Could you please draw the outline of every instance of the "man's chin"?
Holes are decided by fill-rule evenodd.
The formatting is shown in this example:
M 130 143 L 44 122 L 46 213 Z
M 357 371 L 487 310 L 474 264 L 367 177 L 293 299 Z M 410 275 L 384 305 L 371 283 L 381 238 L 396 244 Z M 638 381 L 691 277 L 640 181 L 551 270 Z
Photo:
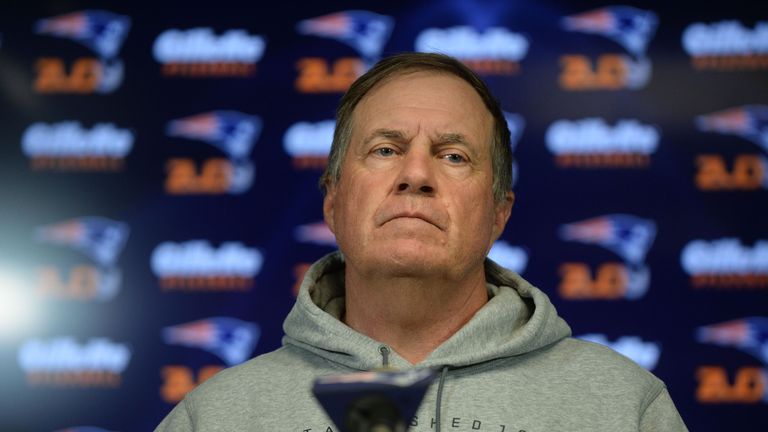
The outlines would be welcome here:
M 400 249 L 395 252 L 381 256 L 376 260 L 372 270 L 381 275 L 388 275 L 392 277 L 411 277 L 416 278 L 431 277 L 437 275 L 444 274 L 447 270 L 448 265 L 435 253 L 428 248 L 422 247 L 413 247 L 415 248 Z

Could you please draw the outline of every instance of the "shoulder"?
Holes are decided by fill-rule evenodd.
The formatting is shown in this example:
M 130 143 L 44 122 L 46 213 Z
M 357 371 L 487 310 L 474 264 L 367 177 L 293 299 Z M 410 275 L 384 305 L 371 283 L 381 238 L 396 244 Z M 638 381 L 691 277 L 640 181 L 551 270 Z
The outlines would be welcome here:
M 635 378 L 642 381 L 661 382 L 656 377 L 629 358 L 604 345 L 571 337 L 568 337 L 554 345 L 550 354 L 554 361 L 559 361 L 566 367 L 575 371 L 579 370 L 585 373 L 617 374 Z
M 203 383 L 186 395 L 182 403 L 177 407 L 175 416 L 180 417 L 188 424 L 193 424 L 195 430 L 282 430 L 279 425 L 294 424 L 293 407 L 300 407 L 304 410 L 311 410 L 315 418 L 320 416 L 318 408 L 311 392 L 311 385 L 315 376 L 330 369 L 325 363 L 309 356 L 306 352 L 290 346 L 285 346 L 275 351 L 261 355 L 240 365 L 225 369 Z
M 242 364 L 224 369 L 197 387 L 193 392 L 196 398 L 203 398 L 224 393 L 228 394 L 246 392 L 251 392 L 255 386 L 259 387 L 268 384 L 275 384 L 281 381 L 294 381 L 302 375 L 311 376 L 315 374 L 316 362 L 312 362 L 304 355 L 293 347 L 288 346 L 257 356 Z
M 185 398 L 192 404 L 197 405 L 202 401 L 221 400 L 237 400 L 258 398 L 264 388 L 268 388 L 272 391 L 278 391 L 282 387 L 287 387 L 294 383 L 305 380 L 311 380 L 317 373 L 318 365 L 299 350 L 288 346 L 256 357 L 242 364 L 224 369 L 200 385 Z
M 650 372 L 640 366 L 630 359 L 603 345 L 573 338 L 566 338 L 553 346 L 544 361 L 548 363 L 550 367 L 556 367 L 562 374 L 573 377 L 588 386 L 600 391 L 615 389 L 625 392 L 634 393 L 647 404 L 657 397 L 665 388 L 664 383 Z

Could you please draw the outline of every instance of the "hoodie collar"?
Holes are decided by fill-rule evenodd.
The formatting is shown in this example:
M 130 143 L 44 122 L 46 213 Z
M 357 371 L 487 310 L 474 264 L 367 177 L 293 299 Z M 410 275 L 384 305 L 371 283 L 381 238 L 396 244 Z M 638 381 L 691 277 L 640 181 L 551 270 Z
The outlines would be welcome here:
M 563 319 L 559 317 L 547 296 L 518 275 L 486 258 L 485 269 L 489 300 L 468 323 L 431 353 L 418 367 L 437 367 L 441 366 L 462 367 L 526 353 L 553 344 L 571 334 L 570 329 Z M 350 328 L 340 320 L 344 312 L 344 257 L 338 250 L 324 257 L 311 266 L 305 275 L 296 303 L 284 323 L 285 338 L 282 343 L 305 349 L 331 361 L 355 370 L 369 370 L 382 367 L 381 343 Z M 400 369 L 414 366 L 392 351 L 389 357 L 390 366 Z

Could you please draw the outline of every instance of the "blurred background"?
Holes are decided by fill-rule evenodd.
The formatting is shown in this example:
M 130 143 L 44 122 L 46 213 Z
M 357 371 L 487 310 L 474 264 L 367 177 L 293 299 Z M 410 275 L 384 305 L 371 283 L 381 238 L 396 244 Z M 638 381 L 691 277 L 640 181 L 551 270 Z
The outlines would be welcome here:
M 331 142 L 335 104 L 353 79 L 384 55 L 405 51 L 436 51 L 456 56 L 482 75 L 502 103 L 514 139 L 516 204 L 505 233 L 489 255 L 544 290 L 579 337 L 609 345 L 663 379 L 691 431 L 764 431 L 768 423 L 768 168 L 768 13 L 758 2 L 730 1 L 704 6 L 695 3 L 560 1 L 453 1 L 279 2 L 246 6 L 227 2 L 164 2 L 154 5 L 126 2 L 46 1 L 0 10 L 0 431 L 149 431 L 190 390 L 219 370 L 281 346 L 282 321 L 293 304 L 298 281 L 310 263 L 335 249 L 334 238 L 322 221 L 322 196 L 316 185 Z

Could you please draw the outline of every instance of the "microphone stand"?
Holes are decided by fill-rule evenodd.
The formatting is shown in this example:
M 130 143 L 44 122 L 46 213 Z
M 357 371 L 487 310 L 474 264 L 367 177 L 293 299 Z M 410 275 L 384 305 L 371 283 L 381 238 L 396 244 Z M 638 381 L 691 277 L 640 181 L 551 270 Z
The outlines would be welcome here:
M 360 398 L 352 402 L 348 407 L 346 416 L 347 430 L 350 432 L 405 432 L 406 429 L 405 422 L 397 405 L 389 398 L 383 395 L 369 395 Z

